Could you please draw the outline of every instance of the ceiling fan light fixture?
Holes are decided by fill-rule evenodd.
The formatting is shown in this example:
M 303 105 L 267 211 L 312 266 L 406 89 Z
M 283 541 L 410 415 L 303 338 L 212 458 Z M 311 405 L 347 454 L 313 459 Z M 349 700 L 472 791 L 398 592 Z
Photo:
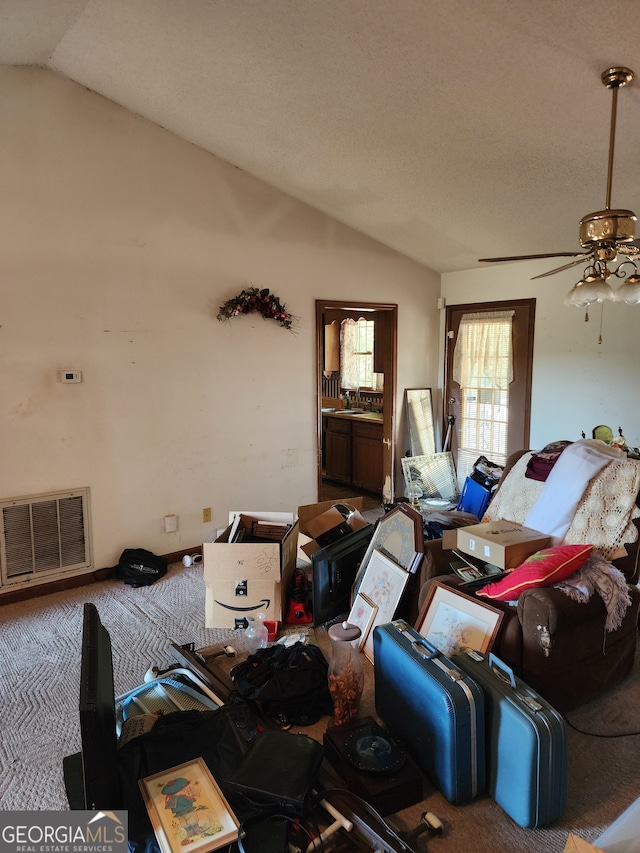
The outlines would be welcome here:
M 636 274 L 628 277 L 620 286 L 616 291 L 614 297 L 615 301 L 622 302 L 631 305 L 640 304 L 640 275 Z
M 576 259 L 544 273 L 533 276 L 532 280 L 561 272 L 581 263 L 588 263 L 583 272 L 582 279 L 574 285 L 564 299 L 565 306 L 585 308 L 594 303 L 602 303 L 613 300 L 630 304 L 640 304 L 640 273 L 633 259 L 640 261 L 640 241 L 635 238 L 637 218 L 633 210 L 611 207 L 613 167 L 614 161 L 618 91 L 632 82 L 635 73 L 625 66 L 612 66 L 601 74 L 601 83 L 612 92 L 606 194 L 604 207 L 584 216 L 579 222 L 579 240 L 582 252 L 567 252 L 480 259 L 486 262 L 497 262 L 527 260 L 549 257 L 572 257 Z M 624 264 L 632 263 L 634 271 L 615 292 L 608 282 L 609 277 L 623 279 L 625 275 Z M 626 258 L 614 268 L 620 256 Z
M 614 292 L 612 288 L 603 277 L 594 277 L 591 281 L 585 280 L 582 287 L 584 288 L 583 297 L 588 304 L 600 302 L 610 301 L 614 299 Z
M 564 305 L 568 307 L 577 307 L 582 308 L 586 307 L 589 303 L 584 297 L 584 289 L 585 282 L 581 280 L 575 284 L 571 290 L 567 294 L 564 301 Z

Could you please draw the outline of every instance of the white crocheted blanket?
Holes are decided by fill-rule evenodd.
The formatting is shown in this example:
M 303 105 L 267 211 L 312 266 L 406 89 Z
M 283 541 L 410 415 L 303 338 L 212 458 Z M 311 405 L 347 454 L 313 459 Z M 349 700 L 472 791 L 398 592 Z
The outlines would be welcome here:
M 638 532 L 632 520 L 640 516 L 640 509 L 634 505 L 640 486 L 640 460 L 623 458 L 613 460 L 590 480 L 578 505 L 572 521 L 562 542 L 568 544 L 592 544 L 595 551 L 608 560 L 621 556 L 623 544 L 637 541 Z M 511 470 L 490 503 L 482 519 L 483 523 L 487 521 L 507 520 L 522 524 L 532 509 L 545 484 L 525 477 L 526 466 L 533 453 L 525 453 Z

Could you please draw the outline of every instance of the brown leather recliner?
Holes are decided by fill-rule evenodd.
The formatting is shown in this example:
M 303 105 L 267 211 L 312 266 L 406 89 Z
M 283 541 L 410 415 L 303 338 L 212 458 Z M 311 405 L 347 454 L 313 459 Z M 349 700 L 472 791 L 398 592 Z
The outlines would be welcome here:
M 631 601 L 621 625 L 611 633 L 605 630 L 606 609 L 600 594 L 594 593 L 587 603 L 578 603 L 559 589 L 548 587 L 527 590 L 520 595 L 516 606 L 505 602 L 489 602 L 506 613 L 492 651 L 514 669 L 515 673 L 561 712 L 565 712 L 595 697 L 627 676 L 633 665 L 638 636 L 638 616 L 640 608 L 640 591 L 637 586 L 640 570 L 640 539 L 626 547 L 627 556 L 611 562 L 623 572 L 628 582 Z M 422 583 L 416 605 L 419 613 L 434 580 L 456 587 L 462 582 L 449 568 L 450 552 L 443 551 L 441 542 L 428 542 L 422 572 Z M 522 452 L 508 460 L 503 479 Z M 633 522 L 640 530 L 640 518 Z

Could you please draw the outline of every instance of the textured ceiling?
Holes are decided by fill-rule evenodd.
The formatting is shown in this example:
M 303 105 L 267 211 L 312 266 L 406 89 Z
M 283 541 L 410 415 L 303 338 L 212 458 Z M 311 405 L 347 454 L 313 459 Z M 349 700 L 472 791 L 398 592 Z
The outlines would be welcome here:
M 578 222 L 582 216 L 605 206 L 611 94 L 600 82 L 600 72 L 613 65 L 627 65 L 638 72 L 639 79 L 620 92 L 612 206 L 640 211 L 640 63 L 637 32 L 640 19 L 639 0 L 621 0 L 608 7 L 591 0 L 0 0 L 0 64 L 45 66 L 105 96 L 356 229 L 441 272 L 475 267 L 479 257 L 578 250 Z

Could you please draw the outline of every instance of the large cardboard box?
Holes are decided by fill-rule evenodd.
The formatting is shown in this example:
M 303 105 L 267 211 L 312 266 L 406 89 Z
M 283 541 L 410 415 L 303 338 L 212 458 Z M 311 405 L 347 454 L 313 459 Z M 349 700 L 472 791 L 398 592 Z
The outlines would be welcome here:
M 311 557 L 313 553 L 327 544 L 369 525 L 362 515 L 363 503 L 363 498 L 359 496 L 336 500 L 331 500 L 313 504 L 299 506 L 297 510 L 301 534 L 305 537 L 305 541 L 301 546 L 302 550 L 307 557 Z M 337 504 L 345 505 L 354 511 L 347 521 L 335 507 Z
M 551 537 L 532 529 L 507 520 L 503 520 L 466 526 L 443 532 L 443 549 L 456 549 L 502 569 L 514 568 L 520 565 L 527 557 L 551 544 Z
M 246 617 L 264 612 L 267 620 L 282 620 L 286 610 L 287 586 L 296 565 L 299 524 L 293 513 L 274 512 L 237 511 L 229 513 L 229 527 L 212 543 L 203 543 L 205 594 L 205 623 L 207 628 L 244 628 Z M 249 530 L 254 522 L 289 526 L 281 540 L 252 542 L 227 542 L 234 524 L 241 524 Z

